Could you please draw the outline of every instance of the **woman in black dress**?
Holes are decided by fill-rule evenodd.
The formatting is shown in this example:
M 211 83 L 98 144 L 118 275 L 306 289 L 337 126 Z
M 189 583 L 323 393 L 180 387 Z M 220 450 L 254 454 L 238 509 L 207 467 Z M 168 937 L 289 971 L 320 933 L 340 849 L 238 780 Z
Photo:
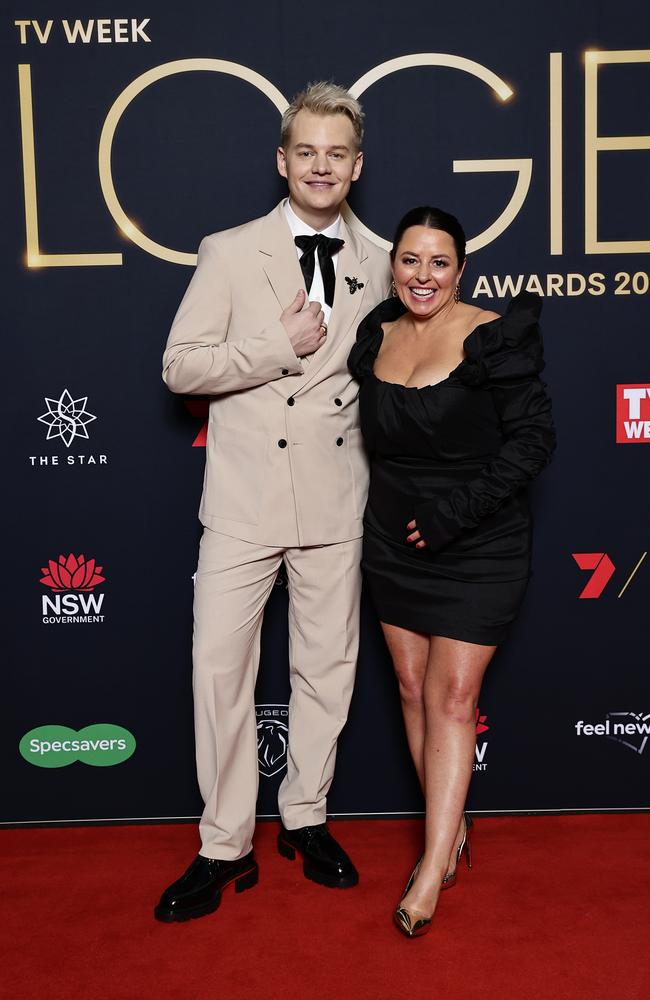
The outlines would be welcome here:
M 469 863 L 468 818 L 463 812 L 475 751 L 475 712 L 485 669 L 516 615 L 530 576 L 531 524 L 525 486 L 549 461 L 555 442 L 550 403 L 538 374 L 544 366 L 538 321 L 542 299 L 526 291 L 513 298 L 504 316 L 460 302 L 459 283 L 465 264 L 465 235 L 456 218 L 429 206 L 411 210 L 398 225 L 391 255 L 395 295 L 372 310 L 362 323 L 348 364 L 360 383 L 361 426 L 371 461 L 370 491 L 364 519 L 363 567 L 397 673 L 408 742 L 426 801 L 425 849 L 394 915 L 399 929 L 412 938 L 428 931 L 441 889 L 454 885 L 457 862 L 465 849 Z

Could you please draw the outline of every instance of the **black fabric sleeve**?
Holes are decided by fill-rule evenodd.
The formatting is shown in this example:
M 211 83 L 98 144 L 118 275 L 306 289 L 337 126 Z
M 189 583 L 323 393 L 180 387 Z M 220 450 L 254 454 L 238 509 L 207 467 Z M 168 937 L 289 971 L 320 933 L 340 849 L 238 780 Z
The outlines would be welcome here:
M 495 405 L 501 421 L 504 442 L 498 452 L 479 475 L 464 485 L 454 489 L 447 496 L 419 502 L 414 510 L 417 528 L 431 550 L 439 550 L 467 530 L 476 527 L 481 520 L 495 512 L 531 480 L 540 473 L 549 461 L 555 447 L 555 432 L 552 417 L 550 400 L 546 394 L 544 385 L 538 376 L 491 386 Z

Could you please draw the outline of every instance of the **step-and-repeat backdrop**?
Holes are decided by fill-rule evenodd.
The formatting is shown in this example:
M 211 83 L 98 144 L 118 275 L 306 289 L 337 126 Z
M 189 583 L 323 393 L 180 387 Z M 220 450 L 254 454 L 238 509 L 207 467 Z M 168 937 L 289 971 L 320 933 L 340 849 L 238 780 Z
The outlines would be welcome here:
M 559 437 L 555 460 L 533 489 L 536 514 L 534 573 L 523 613 L 490 667 L 480 703 L 470 807 L 478 811 L 648 808 L 650 693 L 647 650 L 650 591 L 647 464 L 650 453 L 650 197 L 650 12 L 645 3 L 563 0 L 405 7 L 390 0 L 333 0 L 320 9 L 293 0 L 76 4 L 35 1 L 6 5 L 2 17 L 3 258 L 2 325 L 4 643 L 0 742 L 2 822 L 197 816 L 201 807 L 195 779 L 191 687 L 191 601 L 200 527 L 196 518 L 204 461 L 206 400 L 172 397 L 160 379 L 162 350 L 203 236 L 265 214 L 284 193 L 274 165 L 280 115 L 289 98 L 310 79 L 334 78 L 362 99 L 367 119 L 364 173 L 349 197 L 348 217 L 379 241 L 389 239 L 397 220 L 409 207 L 430 202 L 458 214 L 471 240 L 462 296 L 476 305 L 500 310 L 521 287 L 543 295 L 547 370 Z M 365 600 L 358 682 L 329 801 L 332 814 L 406 814 L 423 808 L 404 739 L 395 681 L 373 610 Z M 273 815 L 285 763 L 288 695 L 286 582 L 281 573 L 266 612 L 257 699 L 261 815 Z

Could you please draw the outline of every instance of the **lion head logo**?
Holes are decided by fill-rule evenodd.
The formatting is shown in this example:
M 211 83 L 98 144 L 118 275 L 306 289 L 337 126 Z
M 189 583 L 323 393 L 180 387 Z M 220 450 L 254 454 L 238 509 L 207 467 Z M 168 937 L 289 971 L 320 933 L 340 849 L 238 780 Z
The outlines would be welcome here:
M 259 773 L 265 777 L 271 777 L 283 770 L 286 765 L 288 740 L 288 707 L 284 705 L 267 705 L 256 705 L 257 727 L 257 742 Z

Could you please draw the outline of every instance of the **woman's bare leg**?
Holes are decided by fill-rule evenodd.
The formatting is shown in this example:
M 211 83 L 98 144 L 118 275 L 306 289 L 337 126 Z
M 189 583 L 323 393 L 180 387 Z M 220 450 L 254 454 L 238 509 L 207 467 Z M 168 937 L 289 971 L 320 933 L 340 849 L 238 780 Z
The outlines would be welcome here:
M 424 684 L 429 656 L 430 636 L 381 622 L 387 645 L 392 658 L 397 678 L 408 743 L 421 787 L 424 794 L 424 747 L 426 724 L 424 693 Z
M 452 855 L 457 839 L 471 774 L 475 748 L 475 713 L 484 672 L 497 647 L 479 645 L 437 636 L 431 636 L 424 688 L 425 731 L 423 756 L 426 815 L 425 853 L 415 882 L 403 902 L 405 909 L 429 918 L 435 910 L 442 878 L 453 864 Z

